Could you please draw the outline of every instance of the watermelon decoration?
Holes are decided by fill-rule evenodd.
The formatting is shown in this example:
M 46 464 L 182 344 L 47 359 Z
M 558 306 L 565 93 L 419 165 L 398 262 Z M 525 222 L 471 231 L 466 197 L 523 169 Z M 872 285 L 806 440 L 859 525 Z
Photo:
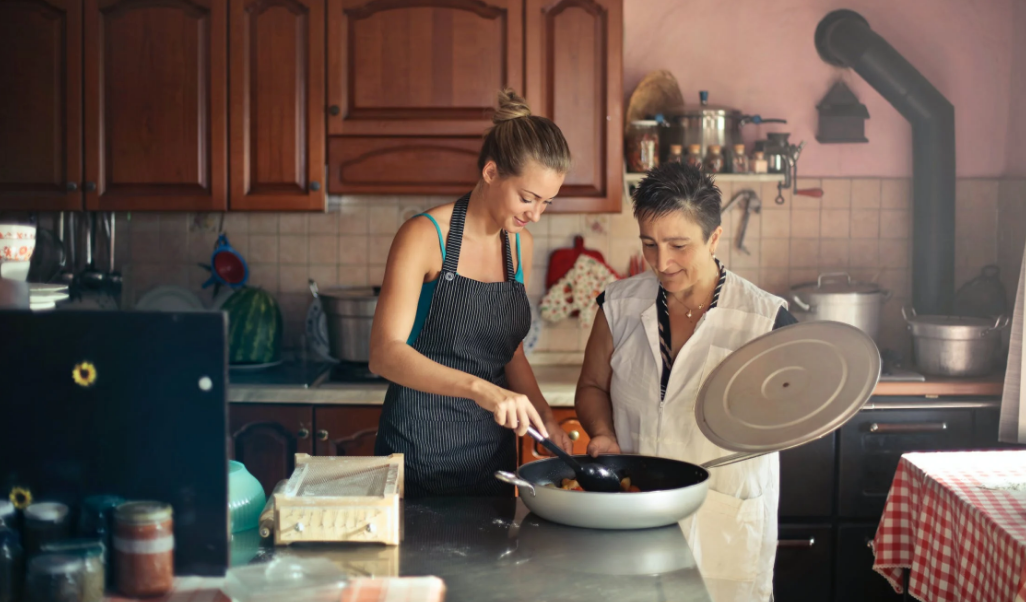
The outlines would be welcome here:
M 231 295 L 220 308 L 228 314 L 229 322 L 228 340 L 230 364 L 264 364 L 278 361 L 281 353 L 283 324 L 282 314 L 279 305 L 273 296 L 260 288 L 243 287 Z

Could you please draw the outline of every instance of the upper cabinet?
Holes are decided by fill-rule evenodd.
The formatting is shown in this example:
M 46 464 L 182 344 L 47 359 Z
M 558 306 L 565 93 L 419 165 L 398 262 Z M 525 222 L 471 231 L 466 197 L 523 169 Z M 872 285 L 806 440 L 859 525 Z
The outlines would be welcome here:
M 549 117 L 560 127 L 570 146 L 574 165 L 551 209 L 558 212 L 619 211 L 623 194 L 622 153 L 623 120 L 622 115 L 622 0 L 526 0 L 525 39 L 526 73 L 526 97 L 534 113 Z
M 230 0 L 230 59 L 231 209 L 268 209 L 315 210 L 324 208 L 324 155 L 325 151 L 324 106 L 324 0 Z
M 0 2 L 0 149 L 0 208 L 19 210 L 74 210 L 83 208 L 80 186 L 82 178 L 82 47 L 81 0 L 36 0 L 19 2 Z
M 227 4 L 221 0 L 84 0 L 85 82 L 85 206 L 92 210 L 223 210 L 227 208 L 228 169 L 227 120 Z

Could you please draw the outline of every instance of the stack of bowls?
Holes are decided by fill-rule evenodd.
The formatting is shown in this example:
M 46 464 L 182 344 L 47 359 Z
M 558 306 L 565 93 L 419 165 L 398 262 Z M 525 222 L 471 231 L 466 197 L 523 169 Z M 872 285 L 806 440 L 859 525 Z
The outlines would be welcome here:
M 2 223 L 0 227 L 0 277 L 23 282 L 27 280 L 31 258 L 36 245 L 36 225 Z

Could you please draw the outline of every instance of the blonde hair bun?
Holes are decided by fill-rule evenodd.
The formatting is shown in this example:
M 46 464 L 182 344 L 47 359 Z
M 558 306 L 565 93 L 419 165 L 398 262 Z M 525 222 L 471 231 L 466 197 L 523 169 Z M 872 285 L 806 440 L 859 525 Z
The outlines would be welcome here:
M 499 93 L 498 98 L 498 107 L 493 116 L 493 123 L 497 125 L 503 122 L 524 117 L 531 116 L 531 110 L 526 100 L 515 92 L 512 88 L 506 88 Z

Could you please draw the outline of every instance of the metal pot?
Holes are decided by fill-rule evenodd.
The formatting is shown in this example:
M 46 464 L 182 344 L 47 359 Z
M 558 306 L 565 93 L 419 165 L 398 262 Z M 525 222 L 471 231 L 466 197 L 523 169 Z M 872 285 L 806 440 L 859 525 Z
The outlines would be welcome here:
M 327 320 L 329 345 L 332 356 L 342 361 L 366 363 L 369 359 L 371 329 L 380 287 L 357 287 L 320 290 L 313 284 L 310 288 L 320 300 Z
M 1000 331 L 1008 326 L 1010 321 L 1007 316 L 1000 316 L 995 321 L 979 318 L 935 315 L 927 316 L 917 316 L 914 309 L 902 308 L 903 313 L 913 338 L 916 366 L 923 373 L 935 376 L 984 376 L 993 370 L 1001 339 Z
M 661 149 L 669 149 L 670 144 L 680 144 L 686 149 L 689 145 L 698 144 L 701 148 L 701 156 L 705 158 L 709 145 L 719 145 L 725 152 L 725 161 L 729 161 L 735 144 L 744 143 L 739 128 L 748 123 L 787 123 L 782 119 L 764 119 L 758 115 L 747 115 L 736 109 L 708 104 L 708 92 L 702 91 L 700 95 L 700 106 L 693 109 L 687 109 L 682 113 L 668 116 L 669 127 L 665 130 L 660 142 Z M 663 160 L 666 154 L 661 152 Z
M 848 273 L 827 273 L 820 275 L 816 282 L 798 285 L 792 288 L 791 298 L 800 310 L 796 314 L 799 320 L 804 321 L 826 320 L 845 323 L 857 327 L 877 341 L 880 325 L 880 316 L 883 303 L 891 297 L 891 292 L 880 289 L 875 283 L 853 281 Z

